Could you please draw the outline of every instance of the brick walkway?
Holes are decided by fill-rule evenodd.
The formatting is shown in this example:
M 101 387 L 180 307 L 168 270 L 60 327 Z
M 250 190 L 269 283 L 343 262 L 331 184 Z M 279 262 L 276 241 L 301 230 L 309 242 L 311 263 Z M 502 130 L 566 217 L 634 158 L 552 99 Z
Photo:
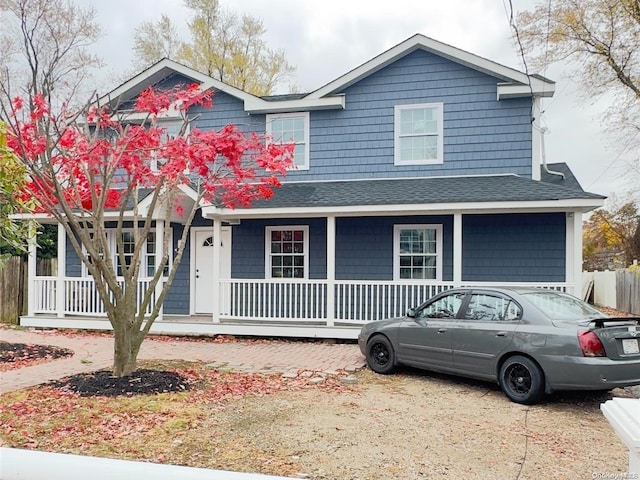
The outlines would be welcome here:
M 365 361 L 356 344 L 343 344 L 269 341 L 258 343 L 240 341 L 225 343 L 185 341 L 159 341 L 150 336 L 144 341 L 138 359 L 201 361 L 240 370 L 260 371 L 268 370 L 290 375 L 303 371 L 324 372 L 330 374 L 341 372 L 352 372 L 364 367 Z M 22 389 L 77 373 L 87 372 L 111 367 L 113 362 L 113 337 L 74 335 L 68 332 L 63 335 L 56 331 L 0 329 L 0 340 L 17 343 L 28 343 L 57 346 L 71 349 L 75 354 L 71 357 L 52 361 L 44 364 L 27 367 L 0 373 L 0 393 Z

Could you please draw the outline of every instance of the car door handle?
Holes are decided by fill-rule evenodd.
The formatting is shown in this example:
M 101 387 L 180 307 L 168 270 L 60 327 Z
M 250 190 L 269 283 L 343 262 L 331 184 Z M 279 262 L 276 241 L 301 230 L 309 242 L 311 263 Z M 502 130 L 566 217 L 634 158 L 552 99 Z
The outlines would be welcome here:
M 439 328 L 437 333 L 439 334 L 443 334 L 446 333 L 447 330 L 443 328 Z
M 500 331 L 496 333 L 496 336 L 499 337 L 505 337 L 507 336 L 507 332 L 505 331 Z

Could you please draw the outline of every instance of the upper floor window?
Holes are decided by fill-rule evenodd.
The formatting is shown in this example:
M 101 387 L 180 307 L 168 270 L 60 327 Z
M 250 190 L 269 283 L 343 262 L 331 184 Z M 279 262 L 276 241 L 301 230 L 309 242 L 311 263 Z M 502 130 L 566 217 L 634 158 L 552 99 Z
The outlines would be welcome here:
M 158 119 L 158 127 L 166 129 L 163 136 L 163 141 L 174 139 L 178 137 L 183 128 L 185 129 L 184 134 L 188 134 L 190 130 L 190 125 L 184 125 L 184 120 L 182 119 L 166 118 L 168 119 Z M 158 159 L 154 158 L 151 162 L 151 169 L 154 171 L 158 171 L 159 163 Z
M 309 112 L 302 112 L 300 113 L 275 114 L 266 116 L 266 132 L 272 138 L 273 142 L 282 143 L 288 143 L 292 142 L 295 144 L 293 161 L 295 169 L 302 170 L 309 170 Z
M 442 280 L 442 225 L 394 225 L 394 280 Z
M 437 103 L 429 104 L 397 105 L 394 110 L 394 142 L 395 150 L 394 165 L 400 165 L 443 164 L 443 103 Z
M 266 278 L 283 278 L 304 279 L 308 278 L 308 253 L 309 249 L 308 244 L 308 226 L 299 226 L 283 227 L 266 227 Z

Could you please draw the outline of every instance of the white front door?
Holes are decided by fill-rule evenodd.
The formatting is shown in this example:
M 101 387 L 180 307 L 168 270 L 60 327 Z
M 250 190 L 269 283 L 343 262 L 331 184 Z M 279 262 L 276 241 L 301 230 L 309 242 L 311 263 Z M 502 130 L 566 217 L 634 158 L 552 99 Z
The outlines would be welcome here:
M 213 245 L 214 240 L 212 230 L 195 230 L 195 252 L 193 260 L 195 271 L 195 313 L 213 313 L 213 296 L 212 292 L 213 286 Z M 223 279 L 227 279 L 231 277 L 231 228 L 223 228 L 221 232 L 221 237 L 219 276 Z

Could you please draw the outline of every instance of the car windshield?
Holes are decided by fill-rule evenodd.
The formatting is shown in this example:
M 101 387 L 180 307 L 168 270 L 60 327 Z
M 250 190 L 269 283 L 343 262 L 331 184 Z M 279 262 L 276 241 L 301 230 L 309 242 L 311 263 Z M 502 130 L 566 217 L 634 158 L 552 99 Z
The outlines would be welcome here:
M 548 291 L 525 293 L 524 296 L 550 318 L 555 320 L 572 321 L 581 322 L 579 321 L 589 320 L 606 317 L 603 313 L 586 303 L 570 295 L 558 292 Z

